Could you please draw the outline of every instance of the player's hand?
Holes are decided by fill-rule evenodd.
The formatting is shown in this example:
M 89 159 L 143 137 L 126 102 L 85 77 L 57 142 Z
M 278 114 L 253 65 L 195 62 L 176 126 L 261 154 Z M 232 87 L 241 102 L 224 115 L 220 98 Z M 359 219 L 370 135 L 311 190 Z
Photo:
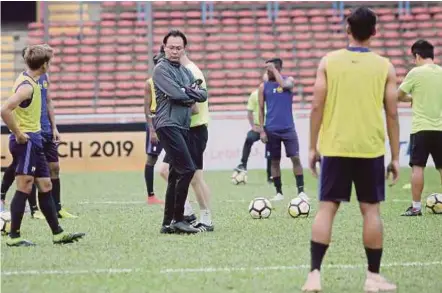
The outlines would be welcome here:
M 268 63 L 266 63 L 266 69 L 271 72 L 274 72 L 276 69 L 274 63 L 270 62 Z
M 261 132 L 261 127 L 260 127 L 257 125 L 253 125 L 252 127 L 252 131 L 259 133 Z
M 58 143 L 61 141 L 61 137 L 59 132 L 58 129 L 55 128 L 53 131 L 53 142 Z
M 399 176 L 399 161 L 397 160 L 392 160 L 388 166 L 387 167 L 386 178 L 387 180 L 391 180 L 389 184 L 390 187 L 394 185 L 398 182 Z
M 260 138 L 263 143 L 267 143 L 268 141 L 268 139 L 265 131 L 261 131 L 260 134 Z
M 26 142 L 30 139 L 29 138 L 28 134 L 20 132 L 17 134 L 16 135 L 16 140 L 18 144 L 23 144 L 28 143 Z
M 309 154 L 309 167 L 312 173 L 312 174 L 316 179 L 318 176 L 318 174 L 316 166 L 317 162 L 321 162 L 319 153 L 316 149 L 310 149 Z
M 150 130 L 150 142 L 153 144 L 157 144 L 159 141 L 158 137 L 155 131 L 154 130 Z

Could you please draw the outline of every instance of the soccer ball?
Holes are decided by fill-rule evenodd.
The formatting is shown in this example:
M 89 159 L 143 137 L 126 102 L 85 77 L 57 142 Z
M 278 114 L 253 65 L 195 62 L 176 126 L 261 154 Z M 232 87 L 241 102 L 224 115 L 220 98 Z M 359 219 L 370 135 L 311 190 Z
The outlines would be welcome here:
M 255 198 L 250 202 L 249 207 L 249 212 L 252 218 L 256 219 L 260 219 L 269 218 L 271 214 L 272 208 L 270 201 L 265 198 Z
M 434 193 L 427 198 L 426 203 L 426 207 L 431 213 L 438 214 L 442 214 L 442 194 Z
M 231 177 L 231 180 L 233 184 L 237 185 L 242 184 L 246 184 L 247 182 L 247 173 L 246 171 L 242 171 L 238 172 L 239 171 L 234 171 L 234 172 Z
M 10 212 L 4 212 L 0 214 L 0 221 L 1 235 L 4 236 L 8 235 L 10 232 L 10 221 L 11 217 L 10 216 Z
M 300 197 L 295 197 L 297 198 L 292 199 L 289 204 L 288 207 L 288 212 L 291 217 L 295 218 L 304 217 L 308 217 L 310 210 L 310 204 L 305 200 Z

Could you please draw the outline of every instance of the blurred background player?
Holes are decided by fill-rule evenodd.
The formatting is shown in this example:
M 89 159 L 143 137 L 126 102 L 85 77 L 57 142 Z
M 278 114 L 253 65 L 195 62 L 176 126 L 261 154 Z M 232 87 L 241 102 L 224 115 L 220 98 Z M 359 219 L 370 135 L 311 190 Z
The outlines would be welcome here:
M 157 100 L 157 107 L 156 116 L 153 122 L 156 132 L 167 155 L 170 159 L 170 165 L 163 222 L 160 233 L 198 233 L 199 231 L 184 220 L 184 207 L 190 183 L 196 171 L 196 167 L 191 154 L 192 145 L 190 144 L 189 129 L 191 121 L 192 106 L 197 102 L 203 102 L 207 100 L 207 91 L 197 84 L 190 70 L 179 63 L 187 45 L 187 38 L 180 30 L 171 30 L 162 40 L 165 47 L 165 57 L 159 61 L 154 70 L 153 78 Z
M 152 77 L 147 80 L 145 87 L 145 98 L 144 102 L 145 110 L 145 114 L 147 123 L 146 140 L 146 149 L 147 159 L 144 172 L 145 180 L 147 191 L 147 202 L 149 205 L 158 204 L 164 204 L 164 201 L 157 198 L 154 192 L 154 167 L 162 150 L 162 147 L 159 141 L 153 125 L 153 120 L 155 116 L 156 108 L 156 97 L 155 90 Z M 164 53 L 164 48 L 162 45 L 161 48 L 160 53 L 153 58 L 155 66 L 158 62 L 159 58 L 162 58 Z
M 309 163 L 314 176 L 317 176 L 316 165 L 319 155 L 317 150 L 318 136 L 321 130 L 319 149 L 321 158 L 320 190 L 319 194 L 320 204 L 312 227 L 311 250 L 311 270 L 302 291 L 313 292 L 321 291 L 320 270 L 322 261 L 331 239 L 333 221 L 341 202 L 346 202 L 350 200 L 352 185 L 354 183 L 363 219 L 363 241 L 368 261 L 368 270 L 364 288 L 365 292 L 374 292 L 395 290 L 396 286 L 379 275 L 383 243 L 383 225 L 380 216 L 380 202 L 385 200 L 385 169 L 384 164 L 385 142 L 383 111 L 385 109 L 386 120 L 392 158 L 388 169 L 393 173 L 393 183 L 397 182 L 399 174 L 399 127 L 396 90 L 396 72 L 389 60 L 369 51 L 370 40 L 376 33 L 376 14 L 370 9 L 364 7 L 353 10 L 347 20 L 347 32 L 350 47 L 328 53 L 320 62 L 317 72 L 310 121 L 310 140 Z
M 43 140 L 43 149 L 46 159 L 49 164 L 52 186 L 52 190 L 51 194 L 55 204 L 59 218 L 78 218 L 65 210 L 61 204 L 61 193 L 59 173 L 60 170 L 57 143 L 60 142 L 60 135 L 57 128 L 55 120 L 54 107 L 48 91 L 49 87 L 49 78 L 48 73 L 43 73 L 38 80 L 38 84 L 41 90 L 41 133 Z M 15 177 L 15 162 L 12 162 L 5 171 L 5 173 L 2 179 L 1 190 L 1 197 L 2 205 L 3 207 L 6 194 L 13 182 Z M 31 211 L 31 216 L 38 219 L 44 219 L 44 215 L 39 211 L 36 199 L 37 197 L 35 184 L 32 189 L 31 194 L 28 198 L 29 204 Z M 22 50 L 22 57 L 24 57 L 27 47 Z
M 284 77 L 280 74 L 283 64 L 282 59 L 276 58 L 266 61 L 266 68 L 268 77 L 268 81 L 261 84 L 258 92 L 259 102 L 260 136 L 261 140 L 266 144 L 266 156 L 271 158 L 271 173 L 276 191 L 276 196 L 270 200 L 279 201 L 284 199 L 282 187 L 280 163 L 281 157 L 281 143 L 284 143 L 286 151 L 286 156 L 291 159 L 293 166 L 293 172 L 295 176 L 299 196 L 307 200 L 308 198 L 304 191 L 304 179 L 302 166 L 299 157 L 299 143 L 294 123 L 292 105 L 294 82 L 293 77 Z
M 209 121 L 209 112 L 208 99 L 204 102 L 195 104 L 192 114 L 189 134 L 191 149 L 190 149 L 192 157 L 196 166 L 196 171 L 191 183 L 193 189 L 200 209 L 200 218 L 198 223 L 193 209 L 188 199 L 186 199 L 184 214 L 186 220 L 191 223 L 202 232 L 206 231 L 210 232 L 214 230 L 210 203 L 211 199 L 210 189 L 204 179 L 203 174 L 203 157 L 206 147 L 208 139 L 208 130 L 207 126 Z M 181 64 L 191 71 L 195 79 L 202 79 L 201 87 L 207 90 L 206 82 L 203 74 L 196 64 L 191 61 L 185 52 L 181 58 Z M 166 156 L 160 172 L 163 178 L 167 181 L 169 167 L 168 163 L 169 159 L 167 155 Z
M 38 197 L 41 211 L 44 215 L 53 233 L 53 243 L 58 244 L 72 243 L 83 237 L 85 233 L 66 233 L 59 225 L 55 206 L 51 194 L 52 185 L 50 177 L 49 168 L 43 149 L 43 138 L 41 134 L 41 91 L 37 81 L 41 75 L 46 73 L 49 68 L 49 64 L 54 51 L 48 46 L 36 45 L 27 47 L 24 58 L 28 69 L 19 75 L 14 84 L 13 90 L 14 94 L 5 102 L 1 109 L 1 117 L 11 132 L 9 148 L 16 166 L 15 174 L 17 187 L 16 192 L 11 202 L 10 210 L 11 214 L 11 230 L 6 245 L 11 246 L 34 246 L 32 242 L 21 238 L 20 229 L 27 199 L 30 195 L 34 181 L 37 185 L 39 190 Z
M 260 133 L 259 112 L 259 108 L 258 93 L 259 89 L 258 88 L 250 94 L 247 105 L 247 116 L 251 129 L 247 134 L 246 139 L 244 143 L 242 152 L 241 163 L 234 169 L 235 173 L 232 177 L 235 177 L 236 174 L 240 172 L 247 172 L 247 164 L 251 151 L 252 146 L 255 142 L 260 140 Z M 271 159 L 266 155 L 266 163 L 267 182 L 272 184 L 271 169 Z M 264 82 L 268 81 L 267 74 L 264 74 L 263 79 Z
M 398 97 L 400 101 L 407 102 L 412 102 L 412 126 L 410 138 L 411 151 L 410 154 L 410 165 L 412 168 L 411 183 L 412 195 L 412 205 L 401 216 L 421 216 L 421 197 L 424 186 L 424 171 L 429 155 L 432 156 L 436 168 L 440 173 L 442 185 L 442 67 L 434 63 L 434 48 L 432 44 L 425 40 L 419 40 L 412 45 L 411 50 L 416 66 L 407 74 L 398 91 Z

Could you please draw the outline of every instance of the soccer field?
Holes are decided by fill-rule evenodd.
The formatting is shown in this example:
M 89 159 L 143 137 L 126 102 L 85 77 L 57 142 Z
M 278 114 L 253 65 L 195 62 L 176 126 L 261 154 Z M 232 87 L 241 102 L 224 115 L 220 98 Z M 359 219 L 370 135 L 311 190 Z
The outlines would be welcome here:
M 230 183 L 231 172 L 207 172 L 206 179 L 212 190 L 215 232 L 190 236 L 176 235 L 163 235 L 159 233 L 163 209 L 159 206 L 148 206 L 144 203 L 145 193 L 143 173 L 62 173 L 62 198 L 67 209 L 81 216 L 77 219 L 68 219 L 61 222 L 65 230 L 87 232 L 86 238 L 78 243 L 65 246 L 54 246 L 48 226 L 44 221 L 32 219 L 26 214 L 21 234 L 38 245 L 32 248 L 7 248 L 2 238 L 1 250 L 2 292 L 62 293 L 99 292 L 189 292 L 193 293 L 208 292 L 299 292 L 309 268 L 309 245 L 312 221 L 317 207 L 317 182 L 306 172 L 307 193 L 312 197 L 312 211 L 308 219 L 291 219 L 287 212 L 287 204 L 296 193 L 294 178 L 287 169 L 283 174 L 284 189 L 286 198 L 283 203 L 276 203 L 271 217 L 266 220 L 254 220 L 249 216 L 247 208 L 250 200 L 259 196 L 270 197 L 274 195 L 273 187 L 264 182 L 264 171 L 249 171 L 249 184 L 237 187 Z M 442 265 L 441 253 L 442 233 L 442 216 L 425 213 L 423 217 L 407 218 L 399 216 L 410 203 L 410 191 L 401 188 L 408 181 L 409 169 L 402 169 L 399 185 L 387 190 L 387 200 L 382 207 L 385 235 L 382 273 L 399 286 L 398 292 L 415 293 L 440 293 Z M 362 222 L 355 199 L 351 203 L 343 205 L 335 221 L 332 242 L 323 266 L 323 291 L 329 293 L 362 292 L 366 260 L 362 242 Z M 424 195 L 434 192 L 441 192 L 438 173 L 428 168 Z M 163 198 L 165 183 L 156 174 L 156 192 Z M 13 194 L 10 190 L 7 200 Z

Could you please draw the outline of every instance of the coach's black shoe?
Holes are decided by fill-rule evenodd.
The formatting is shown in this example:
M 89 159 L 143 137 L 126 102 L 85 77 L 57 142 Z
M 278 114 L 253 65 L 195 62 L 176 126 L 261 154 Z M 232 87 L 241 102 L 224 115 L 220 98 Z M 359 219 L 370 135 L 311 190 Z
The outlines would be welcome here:
M 174 234 L 176 232 L 175 229 L 174 229 L 169 225 L 163 225 L 160 230 L 160 233 L 163 234 Z
M 172 228 L 177 232 L 175 233 L 193 234 L 200 232 L 200 231 L 189 224 L 188 222 L 184 221 L 179 221 L 181 222 L 176 222 L 171 224 L 171 228 Z
M 214 226 L 212 225 L 208 225 L 201 223 L 197 223 L 197 224 L 193 226 L 201 232 L 213 232 L 214 230 Z
M 240 164 L 233 170 L 239 172 L 247 171 L 246 167 L 242 164 Z
M 400 216 L 422 216 L 422 214 L 421 209 L 416 209 L 411 206 L 412 207 L 410 207 Z
M 191 225 L 195 225 L 197 222 L 197 218 L 195 214 L 191 214 L 191 215 L 184 216 L 184 221 L 185 221 Z

